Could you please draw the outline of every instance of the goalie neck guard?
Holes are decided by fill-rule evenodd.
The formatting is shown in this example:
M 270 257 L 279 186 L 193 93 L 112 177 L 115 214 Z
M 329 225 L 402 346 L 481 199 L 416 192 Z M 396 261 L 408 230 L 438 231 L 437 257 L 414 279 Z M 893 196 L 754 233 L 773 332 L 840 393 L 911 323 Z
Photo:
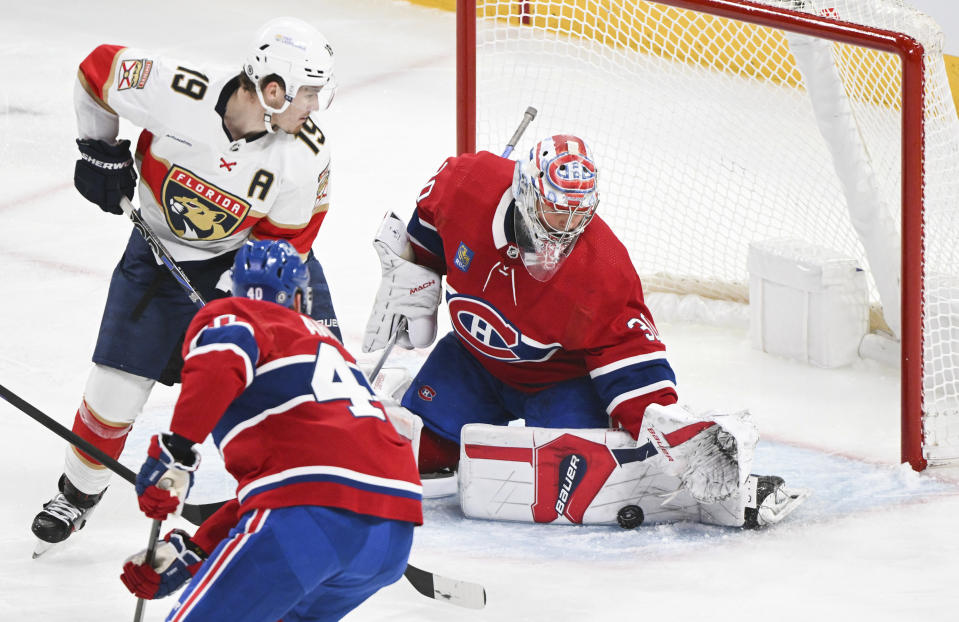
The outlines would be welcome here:
M 514 212 L 514 229 L 525 267 L 530 274 L 539 281 L 549 281 L 571 252 L 578 238 L 590 222 L 599 203 L 597 184 L 597 171 L 590 151 L 583 140 L 571 135 L 555 135 L 537 143 L 529 152 L 527 158 L 518 160 L 514 170 L 513 195 L 517 208 Z

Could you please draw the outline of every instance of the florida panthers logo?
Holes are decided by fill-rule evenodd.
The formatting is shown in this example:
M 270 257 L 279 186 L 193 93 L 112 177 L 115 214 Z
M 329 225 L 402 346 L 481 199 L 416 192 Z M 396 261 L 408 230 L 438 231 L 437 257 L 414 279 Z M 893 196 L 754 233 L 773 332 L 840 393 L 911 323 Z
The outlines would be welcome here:
M 561 344 L 543 344 L 523 336 L 517 328 L 491 305 L 479 299 L 458 295 L 448 296 L 448 306 L 453 327 L 462 340 L 482 354 L 490 358 L 503 361 L 513 362 L 546 360 L 559 348 Z
M 219 240 L 232 234 L 243 220 L 250 208 L 249 204 L 221 190 L 185 169 L 175 166 L 170 169 L 164 183 L 162 193 L 164 210 L 171 229 L 176 235 L 184 239 L 207 240 Z

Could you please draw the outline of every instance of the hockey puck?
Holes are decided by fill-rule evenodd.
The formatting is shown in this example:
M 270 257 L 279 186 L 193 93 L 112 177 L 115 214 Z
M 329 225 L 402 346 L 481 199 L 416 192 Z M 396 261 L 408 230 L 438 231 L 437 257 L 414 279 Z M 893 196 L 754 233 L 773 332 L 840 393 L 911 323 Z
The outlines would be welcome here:
M 641 525 L 644 520 L 644 514 L 641 508 L 635 505 L 628 505 L 620 509 L 617 514 L 617 521 L 620 526 L 625 529 L 633 529 Z

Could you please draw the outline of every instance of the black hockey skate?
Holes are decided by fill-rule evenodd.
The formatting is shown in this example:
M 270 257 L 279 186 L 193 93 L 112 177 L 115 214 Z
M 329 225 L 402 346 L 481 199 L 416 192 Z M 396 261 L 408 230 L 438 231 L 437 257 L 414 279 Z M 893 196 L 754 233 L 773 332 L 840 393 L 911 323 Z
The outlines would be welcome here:
M 777 523 L 794 510 L 808 497 L 811 491 L 807 489 L 790 489 L 786 487 L 783 478 L 776 476 L 762 476 L 750 475 L 747 485 L 747 492 L 755 485 L 755 494 L 747 494 L 744 528 L 749 529 L 758 529 L 770 524 Z
M 58 484 L 60 492 L 44 505 L 42 510 L 34 518 L 31 529 L 40 541 L 34 553 L 34 558 L 38 557 L 52 546 L 65 540 L 74 532 L 82 528 L 90 514 L 103 496 L 103 491 L 97 494 L 86 494 L 77 490 L 65 475 L 61 475 Z

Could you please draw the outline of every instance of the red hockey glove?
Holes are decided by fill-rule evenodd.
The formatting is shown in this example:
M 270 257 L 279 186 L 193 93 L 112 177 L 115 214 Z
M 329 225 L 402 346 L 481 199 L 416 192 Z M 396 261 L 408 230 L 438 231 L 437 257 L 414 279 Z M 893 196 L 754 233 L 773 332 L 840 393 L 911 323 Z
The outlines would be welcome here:
M 141 551 L 126 560 L 120 578 L 129 591 L 140 598 L 147 599 L 162 598 L 177 590 L 190 580 L 197 572 L 208 554 L 192 541 L 185 531 L 174 529 L 166 535 L 163 541 L 157 546 L 152 565 L 145 564 L 146 550 Z
M 152 436 L 147 458 L 137 475 L 135 485 L 140 508 L 147 517 L 162 520 L 166 519 L 168 515 L 179 512 L 193 482 L 193 473 L 200 464 L 200 453 L 192 447 L 184 453 L 192 454 L 188 465 L 176 459 L 171 446 L 176 444 L 176 435 L 163 434 Z M 179 436 L 180 444 L 186 440 Z M 160 487 L 161 482 L 166 485 Z

